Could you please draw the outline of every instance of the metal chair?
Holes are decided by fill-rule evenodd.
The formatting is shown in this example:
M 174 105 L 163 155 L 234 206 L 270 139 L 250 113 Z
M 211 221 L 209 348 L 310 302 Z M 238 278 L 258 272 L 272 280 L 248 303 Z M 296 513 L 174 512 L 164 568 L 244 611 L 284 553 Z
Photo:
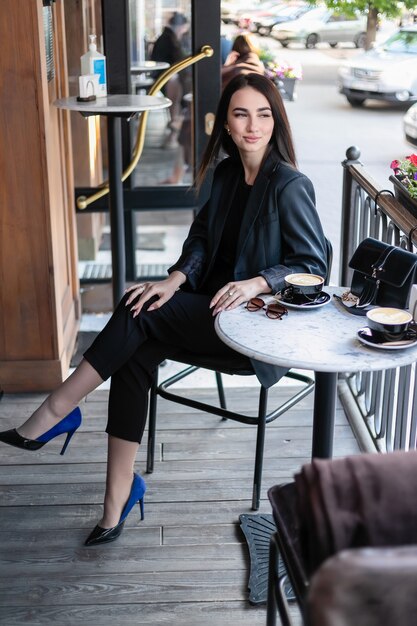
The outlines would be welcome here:
M 174 361 L 188 365 L 185 369 L 159 384 L 157 371 L 150 395 L 147 458 L 146 473 L 152 473 L 154 469 L 154 461 L 156 430 L 157 396 L 160 396 L 168 400 L 228 419 L 258 427 L 257 431 L 252 500 L 252 509 L 258 511 L 260 500 L 265 432 L 266 424 L 270 423 L 296 404 L 314 390 L 314 379 L 306 375 L 290 371 L 285 374 L 286 377 L 304 383 L 303 387 L 288 400 L 267 414 L 268 388 L 260 385 L 257 415 L 250 416 L 227 410 L 225 394 L 221 374 L 246 376 L 255 374 L 250 359 L 237 353 L 234 359 L 222 359 L 210 357 L 204 357 L 184 352 L 175 357 Z M 215 372 L 220 407 L 182 396 L 167 390 L 173 385 L 194 372 L 200 368 L 207 369 Z M 332 246 L 326 238 L 328 272 L 324 284 L 328 284 L 332 262 Z
M 308 587 L 308 577 L 305 564 L 300 545 L 299 525 L 296 508 L 296 492 L 294 483 L 276 485 L 267 492 L 272 506 L 273 515 L 276 526 L 279 531 L 272 534 L 270 540 L 268 583 L 267 616 L 266 626 L 276 626 L 278 613 L 280 617 L 280 625 L 285 626 L 292 626 L 288 602 L 286 596 L 285 587 L 289 581 L 305 624 L 306 616 L 306 603 Z M 285 567 L 284 574 L 279 567 L 279 556 L 282 557 Z
M 266 626 L 276 626 L 278 613 L 281 626 L 293 626 L 286 593 L 289 582 L 304 624 L 310 626 L 331 626 L 336 623 L 353 626 L 369 626 L 384 623 L 414 626 L 417 607 L 416 589 L 417 569 L 417 516 L 415 506 L 416 482 L 409 479 L 416 473 L 417 459 L 415 451 L 403 451 L 386 454 L 367 453 L 336 460 L 321 460 L 327 467 L 326 472 L 309 473 L 308 491 L 300 490 L 295 482 L 275 485 L 267 491 L 277 531 L 270 537 L 267 610 Z M 327 497 L 331 492 L 336 493 L 337 489 L 340 502 Z M 285 568 L 278 562 L 281 556 Z

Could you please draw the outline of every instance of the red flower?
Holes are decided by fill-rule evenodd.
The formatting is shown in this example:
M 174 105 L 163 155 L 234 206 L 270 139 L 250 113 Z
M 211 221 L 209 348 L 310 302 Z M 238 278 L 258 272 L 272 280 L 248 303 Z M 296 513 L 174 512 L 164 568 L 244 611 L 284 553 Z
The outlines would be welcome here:
M 390 168 L 394 170 L 395 170 L 399 169 L 400 165 L 400 161 L 398 160 L 393 160 L 391 163 Z
M 413 154 L 411 155 L 406 157 L 413 165 L 417 167 L 417 155 Z

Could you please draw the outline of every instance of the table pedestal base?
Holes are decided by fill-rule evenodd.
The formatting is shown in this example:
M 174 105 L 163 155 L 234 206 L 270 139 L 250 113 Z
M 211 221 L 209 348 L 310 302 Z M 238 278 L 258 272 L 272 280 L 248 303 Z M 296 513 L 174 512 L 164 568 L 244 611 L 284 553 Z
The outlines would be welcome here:
M 336 402 L 337 381 L 338 373 L 316 372 L 315 379 L 314 413 L 313 424 L 312 458 L 332 458 L 334 426 Z
M 124 293 L 125 285 L 126 264 L 125 257 L 125 240 L 124 217 L 123 198 L 122 167 L 122 149 L 121 126 L 121 117 L 109 116 L 107 120 L 108 126 L 108 149 L 113 158 L 109 159 L 109 193 L 110 215 L 112 262 L 112 273 L 113 303 L 115 308 L 120 300 Z

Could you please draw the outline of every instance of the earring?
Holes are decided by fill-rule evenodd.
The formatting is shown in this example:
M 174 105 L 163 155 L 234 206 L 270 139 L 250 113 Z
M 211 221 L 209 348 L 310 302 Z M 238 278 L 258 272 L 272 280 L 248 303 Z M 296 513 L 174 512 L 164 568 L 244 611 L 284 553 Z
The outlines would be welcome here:
M 226 125 L 225 128 L 229 136 L 231 133 L 229 126 Z

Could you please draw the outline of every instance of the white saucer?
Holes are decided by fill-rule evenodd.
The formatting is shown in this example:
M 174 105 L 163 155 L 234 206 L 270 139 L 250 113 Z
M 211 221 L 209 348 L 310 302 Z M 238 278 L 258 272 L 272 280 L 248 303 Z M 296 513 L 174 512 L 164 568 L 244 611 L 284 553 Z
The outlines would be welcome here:
M 274 296 L 277 302 L 281 303 L 290 309 L 305 310 L 310 310 L 319 308 L 324 306 L 328 304 L 331 300 L 331 296 L 327 293 L 323 291 L 323 295 L 327 298 L 324 301 L 317 304 L 309 303 L 307 302 L 303 304 L 295 304 L 287 301 L 282 298 L 280 294 Z
M 382 340 L 372 332 L 372 331 L 368 326 L 357 330 L 357 338 L 364 344 L 373 348 L 387 350 L 397 350 L 409 348 L 417 345 L 417 337 L 415 333 L 412 333 L 412 337 L 407 339 L 407 336 L 400 340 L 391 342 Z

